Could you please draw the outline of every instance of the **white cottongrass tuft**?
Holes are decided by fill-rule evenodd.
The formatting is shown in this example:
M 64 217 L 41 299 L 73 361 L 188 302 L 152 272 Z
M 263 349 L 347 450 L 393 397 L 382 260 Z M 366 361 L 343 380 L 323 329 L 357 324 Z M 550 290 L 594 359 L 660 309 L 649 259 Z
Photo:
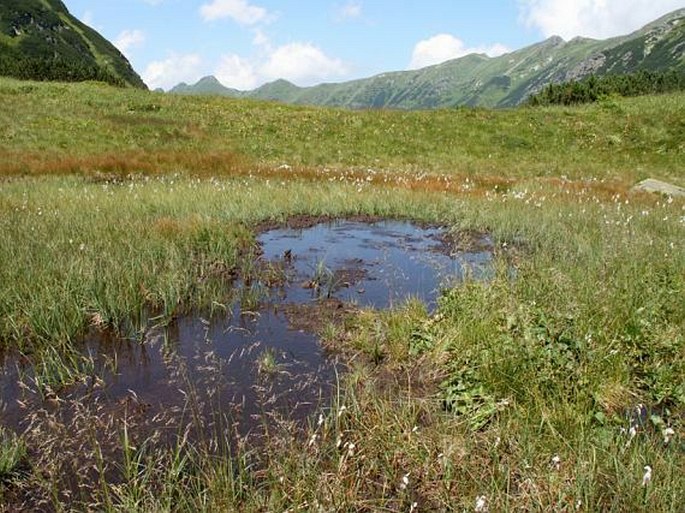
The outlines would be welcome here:
M 479 512 L 483 513 L 488 512 L 487 498 L 485 495 L 481 495 L 476 498 L 476 501 L 474 509 L 475 512 Z
M 346 443 L 347 447 L 347 456 L 351 458 L 354 454 L 355 448 L 356 447 L 354 443 L 350 442 L 348 442 Z
M 636 436 L 637 434 L 637 427 L 633 425 L 633 426 L 630 427 L 629 432 L 629 438 L 631 442 Z
M 558 454 L 553 456 L 550 462 L 550 468 L 557 471 L 560 470 L 561 459 L 559 455 Z
M 628 431 L 628 439 L 626 442 L 625 446 L 628 447 L 632 442 L 637 435 L 637 427 L 633 424 Z M 625 432 L 623 429 L 621 431 Z
M 648 485 L 651 481 L 652 477 L 652 467 L 648 465 L 647 464 L 644 468 L 645 472 L 643 476 L 642 482 L 642 486 L 644 487 Z

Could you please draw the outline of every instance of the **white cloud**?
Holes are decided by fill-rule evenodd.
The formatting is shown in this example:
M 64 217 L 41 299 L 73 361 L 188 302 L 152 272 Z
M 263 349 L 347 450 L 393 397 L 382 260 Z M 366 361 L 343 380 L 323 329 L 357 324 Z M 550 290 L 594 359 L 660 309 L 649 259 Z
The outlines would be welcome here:
M 294 82 L 300 85 L 310 85 L 325 80 L 342 77 L 348 73 L 347 67 L 341 60 L 327 56 L 321 49 L 309 43 L 296 42 L 276 48 L 269 56 L 268 60 L 260 68 L 261 74 L 267 79 L 283 78 Z
M 336 14 L 336 19 L 342 21 L 356 19 L 360 18 L 362 15 L 362 5 L 360 1 L 352 0 L 338 7 Z
M 420 41 L 415 45 L 409 67 L 411 69 L 416 69 L 440 63 L 474 53 L 484 53 L 492 57 L 501 55 L 510 51 L 506 46 L 500 44 L 496 44 L 486 47 L 467 47 L 461 39 L 449 34 L 439 34 L 428 39 Z
M 254 46 L 262 48 L 270 52 L 271 47 L 271 43 L 269 37 L 262 29 L 258 28 L 254 30 L 253 42 L 252 42 Z
M 130 49 L 141 46 L 145 41 L 145 34 L 140 30 L 128 30 L 128 29 L 121 32 L 115 39 L 113 43 L 123 54 L 127 54 Z
M 252 89 L 266 82 L 282 78 L 293 82 L 301 86 L 306 86 L 343 77 L 349 72 L 342 60 L 328 56 L 319 48 L 309 43 L 298 42 L 285 45 L 272 49 L 267 40 L 261 48 L 266 52 L 261 57 L 252 61 L 235 54 L 227 54 L 222 56 L 213 73 L 223 85 L 242 90 Z
M 146 68 L 142 75 L 145 82 L 150 88 L 154 89 L 160 87 L 168 89 L 176 85 L 181 82 L 194 83 L 200 78 L 202 63 L 201 57 L 197 54 L 171 54 L 167 59 L 160 61 L 152 61 Z
M 683 0 L 523 0 L 519 0 L 520 4 L 521 19 L 526 26 L 538 28 L 545 36 L 558 35 L 567 40 L 577 36 L 604 38 L 625 34 L 638 29 L 657 18 L 683 6 Z
M 252 89 L 258 85 L 259 81 L 259 77 L 252 63 L 234 54 L 230 54 L 222 56 L 219 64 L 214 73 L 217 79 L 225 86 L 241 90 L 245 90 Z
M 252 25 L 266 20 L 268 14 L 267 10 L 261 7 L 249 4 L 246 0 L 212 0 L 212 3 L 203 4 L 200 9 L 200 13 L 205 21 L 210 21 L 223 18 L 230 18 L 239 23 L 245 25 Z

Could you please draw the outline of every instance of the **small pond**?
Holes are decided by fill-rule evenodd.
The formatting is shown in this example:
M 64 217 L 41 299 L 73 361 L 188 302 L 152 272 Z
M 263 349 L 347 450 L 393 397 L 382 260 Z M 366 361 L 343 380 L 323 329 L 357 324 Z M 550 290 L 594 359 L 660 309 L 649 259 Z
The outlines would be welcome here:
M 93 363 L 95 379 L 63 391 L 46 401 L 31 391 L 30 368 L 18 358 L 6 356 L 0 376 L 2 425 L 20 432 L 50 417 L 68 425 L 71 417 L 88 405 L 99 416 L 123 418 L 151 431 L 173 423 L 169 419 L 199 414 L 207 419 L 207 427 L 215 429 L 212 423 L 230 424 L 235 432 L 245 434 L 261 425 L 264 413 L 285 419 L 303 419 L 325 404 L 341 367 L 318 343 L 316 332 L 321 326 L 321 308 L 344 315 L 358 307 L 389 308 L 415 297 L 434 309 L 441 288 L 457 283 L 466 271 L 477 277 L 489 272 L 491 253 L 485 238 L 474 252 L 454 251 L 442 230 L 401 221 L 361 222 L 343 220 L 318 224 L 302 229 L 271 229 L 257 236 L 263 253 L 256 265 L 267 278 L 236 283 L 236 304 L 219 309 L 211 318 L 181 317 L 168 326 L 151 329 L 142 343 L 115 339 L 94 333 L 84 342 L 83 351 Z M 24 374 L 28 388 L 17 383 Z

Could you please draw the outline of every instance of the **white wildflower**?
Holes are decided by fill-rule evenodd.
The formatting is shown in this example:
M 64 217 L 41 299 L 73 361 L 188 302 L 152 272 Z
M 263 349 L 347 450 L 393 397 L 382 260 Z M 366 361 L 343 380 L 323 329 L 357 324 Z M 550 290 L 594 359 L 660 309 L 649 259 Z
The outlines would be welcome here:
M 487 498 L 485 495 L 481 495 L 476 498 L 476 501 L 474 509 L 475 512 L 488 512 Z
M 664 438 L 664 445 L 668 445 L 675 434 L 675 430 L 670 427 L 668 427 L 662 430 L 662 434 Z
M 650 482 L 652 478 L 652 470 L 651 466 L 647 465 L 645 466 L 644 467 L 645 473 L 644 473 L 642 481 L 642 485 L 643 487 L 647 486 Z
M 399 487 L 400 490 L 406 490 L 409 484 L 409 472 L 402 477 Z

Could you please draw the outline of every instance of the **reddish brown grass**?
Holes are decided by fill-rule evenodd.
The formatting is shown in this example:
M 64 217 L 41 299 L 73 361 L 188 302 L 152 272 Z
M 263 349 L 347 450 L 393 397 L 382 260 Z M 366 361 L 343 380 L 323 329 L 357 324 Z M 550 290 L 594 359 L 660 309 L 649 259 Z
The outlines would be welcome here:
M 85 155 L 63 154 L 55 152 L 22 152 L 0 149 L 0 177 L 55 175 L 79 175 L 99 179 L 124 179 L 130 176 L 149 175 L 153 176 L 176 173 L 194 177 L 252 177 L 282 181 L 339 182 L 362 184 L 378 187 L 408 189 L 412 191 L 446 193 L 481 197 L 487 194 L 505 192 L 520 183 L 520 179 L 496 175 L 438 174 L 434 173 L 374 171 L 351 168 L 326 168 L 302 166 L 290 167 L 278 167 L 255 163 L 247 157 L 233 151 L 223 150 L 212 151 L 188 150 L 153 151 L 135 150 Z M 592 196 L 605 200 L 628 197 L 630 184 L 616 181 L 606 181 L 570 180 L 545 177 L 534 180 L 563 192 L 570 191 L 571 197 Z

